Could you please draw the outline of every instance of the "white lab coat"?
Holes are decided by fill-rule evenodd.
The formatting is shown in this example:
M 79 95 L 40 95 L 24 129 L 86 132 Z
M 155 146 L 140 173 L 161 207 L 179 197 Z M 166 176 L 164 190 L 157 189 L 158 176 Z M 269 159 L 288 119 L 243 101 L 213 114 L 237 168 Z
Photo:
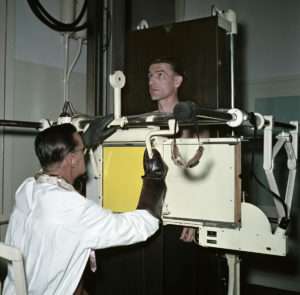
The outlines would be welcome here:
M 116 214 L 102 208 L 93 202 L 84 198 L 69 185 L 57 178 L 48 176 L 45 182 L 30 178 L 26 179 L 16 192 L 16 203 L 10 219 L 5 242 L 20 249 L 24 257 L 26 277 L 28 286 L 28 293 L 36 295 L 62 295 L 73 294 L 79 282 L 89 257 L 91 249 L 100 249 L 114 246 L 127 245 L 146 240 L 150 236 L 158 229 L 158 220 L 144 210 L 138 210 L 126 213 Z M 15 294 L 13 279 L 13 274 L 9 268 L 8 276 L 5 281 L 4 290 L 5 295 Z

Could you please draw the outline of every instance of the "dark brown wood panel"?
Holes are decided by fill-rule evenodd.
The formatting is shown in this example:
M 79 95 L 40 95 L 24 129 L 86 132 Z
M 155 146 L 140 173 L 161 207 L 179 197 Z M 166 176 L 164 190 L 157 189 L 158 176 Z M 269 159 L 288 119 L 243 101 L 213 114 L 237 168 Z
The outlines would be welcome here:
M 193 243 L 186 243 L 179 240 L 179 238 L 182 228 L 175 226 L 167 226 L 161 228 L 159 232 L 147 242 L 127 247 L 118 247 L 97 251 L 97 262 L 98 268 L 96 273 L 91 273 L 88 266 L 85 281 L 89 294 L 94 295 L 98 294 L 109 295 L 174 295 L 178 294 L 201 295 L 221 295 L 225 294 L 224 283 L 224 275 L 220 272 L 222 259 L 218 255 L 213 249 L 204 249 Z
M 156 109 L 156 105 L 152 103 L 148 91 L 148 86 L 147 75 L 149 63 L 153 60 L 160 57 L 172 57 L 179 61 L 182 65 L 185 71 L 185 79 L 180 91 L 180 100 L 193 100 L 205 107 L 217 108 L 220 107 L 225 108 L 230 106 L 230 94 L 229 90 L 230 82 L 229 66 L 230 62 L 229 43 L 229 39 L 224 30 L 218 27 L 218 21 L 217 17 L 210 17 L 175 24 L 156 27 L 141 31 L 136 31 L 128 33 L 128 39 L 125 68 L 127 81 L 124 91 L 124 97 L 122 101 L 123 114 L 136 114 L 145 112 Z

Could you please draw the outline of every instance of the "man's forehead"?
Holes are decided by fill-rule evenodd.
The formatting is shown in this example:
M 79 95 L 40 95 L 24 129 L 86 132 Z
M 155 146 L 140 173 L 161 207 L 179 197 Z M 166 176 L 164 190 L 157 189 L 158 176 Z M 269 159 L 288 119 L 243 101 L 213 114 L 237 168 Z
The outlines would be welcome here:
M 151 65 L 150 64 L 149 71 L 150 72 L 173 72 L 171 65 L 167 63 L 156 63 Z

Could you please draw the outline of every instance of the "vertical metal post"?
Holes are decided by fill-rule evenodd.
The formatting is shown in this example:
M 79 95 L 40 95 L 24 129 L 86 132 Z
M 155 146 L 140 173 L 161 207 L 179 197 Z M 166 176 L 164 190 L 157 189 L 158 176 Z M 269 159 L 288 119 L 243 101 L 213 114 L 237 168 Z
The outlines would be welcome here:
M 228 288 L 227 295 L 240 295 L 240 259 L 238 255 L 226 253 L 225 256 L 227 261 L 228 267 Z
M 1 39 L 0 46 L 0 117 L 1 119 L 5 118 L 5 114 L 6 78 L 6 60 L 7 40 L 7 36 L 8 32 L 7 27 L 7 0 L 0 0 L 0 41 Z M 0 213 L 3 214 L 4 202 L 4 174 L 5 170 L 4 167 L 5 155 L 4 150 L 5 152 L 4 145 L 4 129 L 0 128 L 0 209 Z
M 235 65 L 234 60 L 234 34 L 231 33 L 230 36 L 230 66 L 231 84 L 231 108 L 235 108 L 235 80 L 234 69 Z
M 96 115 L 103 114 L 102 92 L 103 84 L 102 74 L 103 62 L 102 51 L 103 45 L 103 1 L 101 0 L 87 0 L 87 6 L 88 10 L 87 15 L 88 26 L 87 37 L 87 113 L 91 115 Z
M 107 0 L 107 21 L 108 19 L 107 28 L 107 37 L 106 48 L 104 48 L 104 57 L 106 53 L 106 67 L 103 75 L 104 85 L 106 86 L 105 97 L 107 101 L 104 104 L 105 109 L 108 113 L 112 113 L 114 109 L 113 98 L 113 89 L 110 84 L 108 80 L 109 75 L 113 73 L 118 70 L 124 71 L 125 59 L 126 36 L 127 28 L 126 17 L 129 10 L 130 1 L 124 0 Z
M 230 9 L 228 9 L 228 10 L 222 13 L 227 21 L 229 21 L 231 25 L 230 33 L 230 62 L 231 82 L 231 108 L 235 108 L 235 78 L 234 73 L 235 69 L 234 56 L 234 37 L 237 33 L 237 20 L 236 15 L 234 11 Z
M 111 26 L 109 22 L 110 22 L 111 17 L 110 13 L 111 5 L 111 0 L 103 0 L 104 9 L 103 20 L 103 30 L 104 34 L 103 41 L 104 45 L 103 46 L 103 58 L 102 79 L 103 86 L 102 91 L 102 95 L 103 99 L 102 102 L 103 112 L 106 113 L 110 113 L 108 110 L 107 105 L 109 86 L 107 82 L 107 78 L 109 74 L 109 72 L 108 67 L 109 69 L 110 46 L 109 41 L 111 37 L 109 34 L 110 34 L 110 30 Z

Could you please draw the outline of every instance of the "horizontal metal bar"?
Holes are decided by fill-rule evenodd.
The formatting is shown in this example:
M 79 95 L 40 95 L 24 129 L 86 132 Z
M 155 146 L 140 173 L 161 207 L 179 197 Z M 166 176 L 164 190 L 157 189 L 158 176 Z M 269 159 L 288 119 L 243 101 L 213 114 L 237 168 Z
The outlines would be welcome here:
M 296 126 L 288 123 L 274 121 L 274 127 L 278 128 L 282 128 L 290 130 L 295 130 L 296 128 Z
M 196 121 L 191 121 L 189 122 L 185 121 L 181 122 L 181 121 L 178 122 L 180 127 L 184 127 L 199 126 L 213 126 L 226 125 L 226 123 L 222 122 L 213 121 L 207 120 L 194 120 Z M 126 124 L 125 128 L 141 128 L 149 126 L 168 127 L 168 122 L 159 121 L 149 122 L 143 122 L 139 121 L 133 122 L 135 121 L 131 121 Z
M 222 111 L 213 110 L 211 109 L 199 108 L 197 111 L 196 117 L 202 118 L 205 117 L 205 118 L 209 118 L 217 120 L 225 120 L 229 121 L 233 119 L 233 116 L 230 114 L 226 112 Z
M 0 120 L 0 126 L 11 127 L 17 127 L 28 128 L 32 128 L 37 129 L 42 127 L 42 124 L 39 122 L 22 121 L 14 120 Z

